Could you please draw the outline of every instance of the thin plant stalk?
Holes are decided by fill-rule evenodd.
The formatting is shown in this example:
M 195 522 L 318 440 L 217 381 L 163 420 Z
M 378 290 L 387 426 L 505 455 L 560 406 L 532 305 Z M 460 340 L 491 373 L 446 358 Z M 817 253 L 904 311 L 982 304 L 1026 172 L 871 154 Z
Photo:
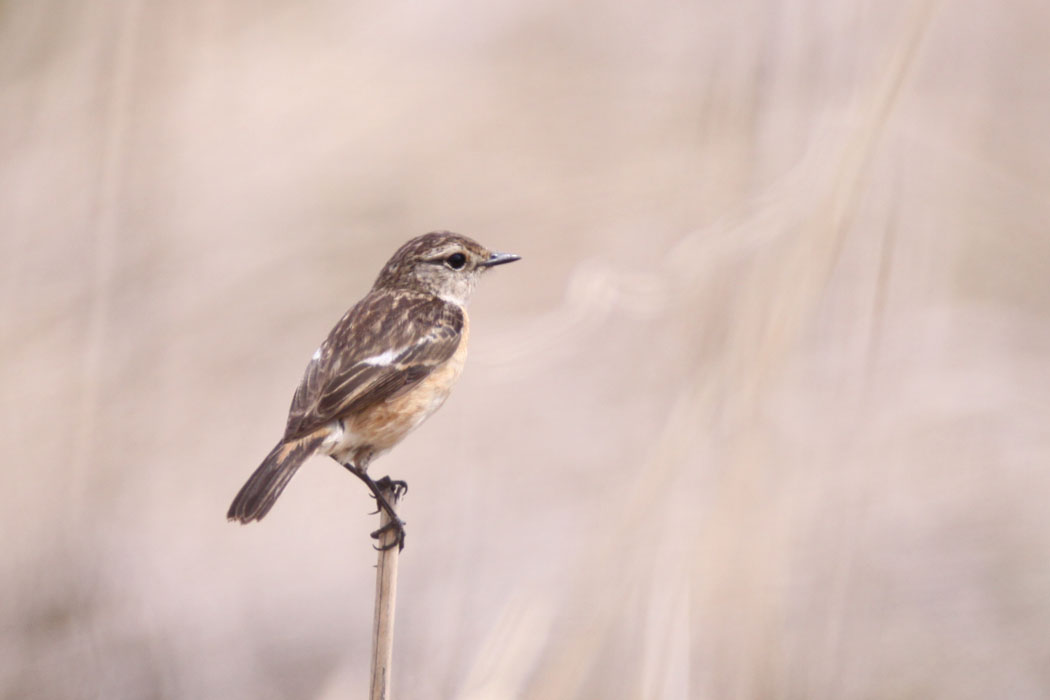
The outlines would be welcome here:
M 379 536 L 374 619 L 372 642 L 371 685 L 370 700 L 390 700 L 390 693 L 397 576 L 400 549 L 397 545 L 397 530 L 392 528 Z M 400 497 L 394 488 L 384 487 L 381 491 L 389 504 L 396 509 Z M 380 527 L 386 526 L 391 518 L 385 510 L 381 509 Z

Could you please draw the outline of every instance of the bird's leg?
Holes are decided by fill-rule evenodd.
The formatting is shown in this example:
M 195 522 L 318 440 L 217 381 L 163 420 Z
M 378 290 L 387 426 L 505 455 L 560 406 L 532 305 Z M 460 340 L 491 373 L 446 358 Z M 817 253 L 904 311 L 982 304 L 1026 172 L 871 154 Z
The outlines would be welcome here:
M 392 480 L 387 476 L 376 482 L 363 470 L 348 462 L 342 465 L 360 479 L 368 486 L 380 509 L 386 512 L 390 519 L 387 523 L 377 530 L 371 533 L 372 539 L 378 539 L 383 534 L 393 529 L 397 530 L 396 542 L 378 549 L 388 549 L 396 545 L 403 550 L 406 536 L 404 527 L 405 523 L 399 517 L 382 492 L 382 488 L 390 488 L 398 499 L 407 491 L 407 483 L 399 480 Z

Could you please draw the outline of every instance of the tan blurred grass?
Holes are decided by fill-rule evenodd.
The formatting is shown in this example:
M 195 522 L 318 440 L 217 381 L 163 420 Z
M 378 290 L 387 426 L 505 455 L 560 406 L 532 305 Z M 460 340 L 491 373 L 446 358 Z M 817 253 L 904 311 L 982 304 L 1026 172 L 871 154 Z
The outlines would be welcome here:
M 4 551 L 0 685 L 5 697 L 345 697 L 365 692 L 371 593 L 368 499 L 336 469 L 312 462 L 261 526 L 235 529 L 221 520 L 228 500 L 272 440 L 305 357 L 402 238 L 448 226 L 526 257 L 518 270 L 487 281 L 474 308 L 474 350 L 465 380 L 442 412 L 377 467 L 413 482 L 404 507 L 412 536 L 402 564 L 395 693 L 410 698 L 1042 697 L 1046 695 L 1047 540 L 1050 242 L 1045 230 L 1050 185 L 1048 11 L 1038 3 L 899 6 L 773 2 L 568 7 L 513 3 L 389 7 L 216 3 L 9 6 L 0 23 L 4 282 L 2 409 L 7 487 L 0 492 Z

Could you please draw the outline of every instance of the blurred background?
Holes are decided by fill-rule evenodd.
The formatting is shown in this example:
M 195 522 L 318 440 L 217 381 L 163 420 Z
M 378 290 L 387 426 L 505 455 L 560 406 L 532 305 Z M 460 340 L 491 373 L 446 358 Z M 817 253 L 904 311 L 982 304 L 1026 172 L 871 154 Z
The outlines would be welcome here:
M 401 510 L 409 533 L 400 571 L 393 693 L 400 698 L 478 700 L 576 698 L 1044 698 L 1050 695 L 1050 137 L 1050 5 L 1040 1 L 931 3 L 782 0 L 625 3 L 524 1 L 387 3 L 190 0 L 182 2 L 0 3 L 0 455 L 0 698 L 345 698 L 367 693 L 375 558 L 368 533 L 377 523 L 364 487 L 327 458 L 308 461 L 266 521 L 243 528 L 224 521 L 229 500 L 281 434 L 292 393 L 314 348 L 403 240 L 433 229 L 452 229 L 525 259 L 486 277 L 472 308 L 472 358 L 446 407 L 371 470 L 412 484 Z

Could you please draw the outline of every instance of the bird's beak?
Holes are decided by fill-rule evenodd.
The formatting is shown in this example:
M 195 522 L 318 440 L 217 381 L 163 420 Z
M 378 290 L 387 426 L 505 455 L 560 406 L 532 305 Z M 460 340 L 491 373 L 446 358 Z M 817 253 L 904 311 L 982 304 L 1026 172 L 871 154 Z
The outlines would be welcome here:
M 504 264 L 516 261 L 520 259 L 520 256 L 514 254 L 506 253 L 493 252 L 487 260 L 477 264 L 480 267 L 490 267 Z

